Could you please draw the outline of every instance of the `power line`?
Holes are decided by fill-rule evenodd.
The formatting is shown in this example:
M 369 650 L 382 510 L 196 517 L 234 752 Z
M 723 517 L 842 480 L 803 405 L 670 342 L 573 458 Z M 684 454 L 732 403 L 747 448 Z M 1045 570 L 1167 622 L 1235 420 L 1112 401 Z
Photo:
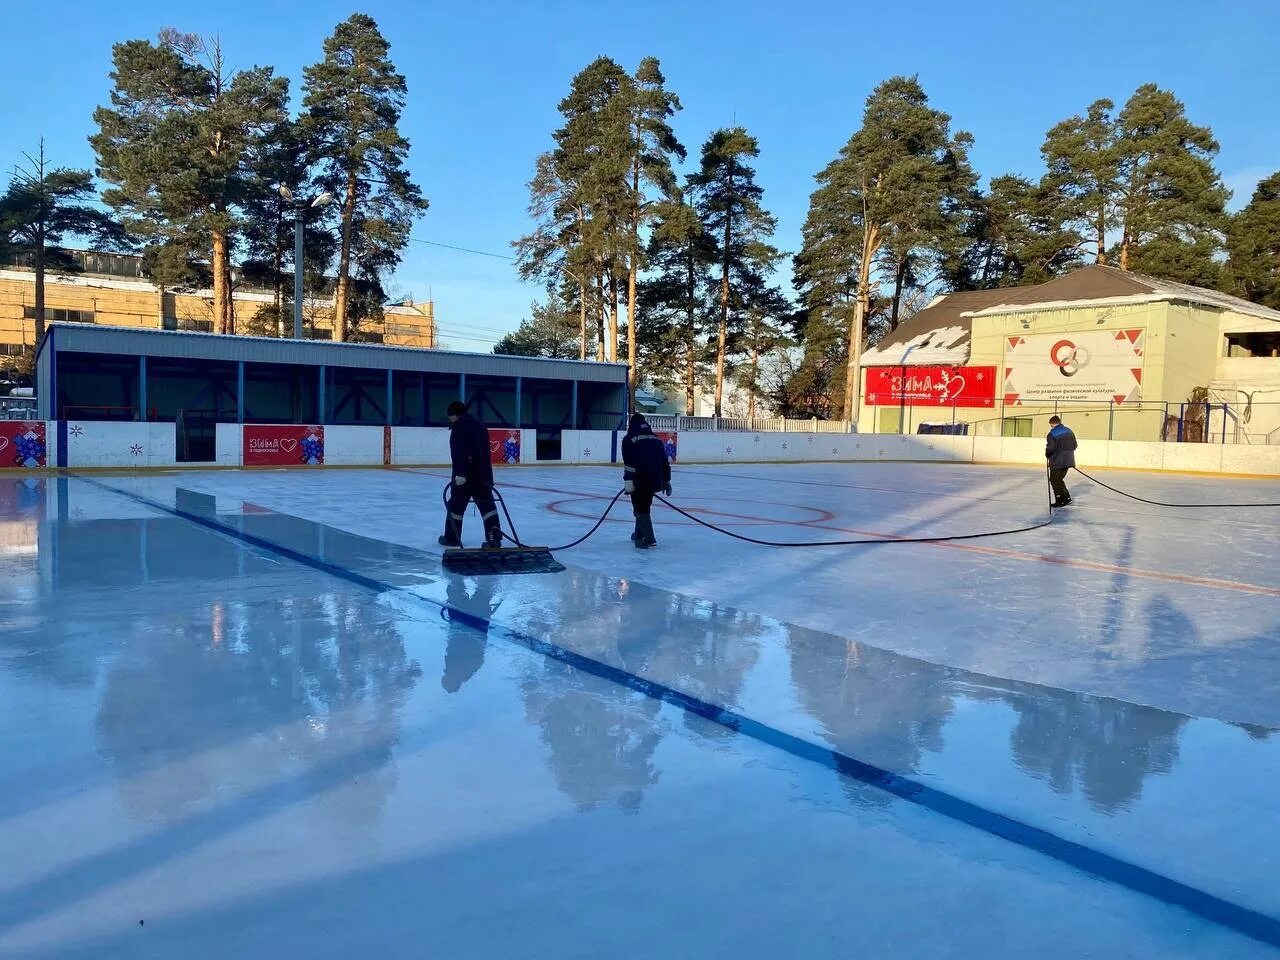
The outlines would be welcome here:
M 508 255 L 489 252 L 474 249 L 440 242 L 431 241 L 415 237 L 410 237 L 410 241 L 432 246 L 482 256 L 515 262 L 517 258 Z

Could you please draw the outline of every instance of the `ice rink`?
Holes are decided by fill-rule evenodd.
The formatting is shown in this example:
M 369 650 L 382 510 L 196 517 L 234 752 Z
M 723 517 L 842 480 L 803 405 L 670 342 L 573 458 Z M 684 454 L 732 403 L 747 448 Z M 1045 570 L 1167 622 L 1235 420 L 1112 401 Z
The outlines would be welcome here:
M 331 469 L 0 478 L 0 958 L 199 957 L 1280 957 L 1280 796 L 1280 509 L 1183 509 L 1136 504 L 1072 475 L 1073 505 L 1042 530 L 991 539 L 850 547 L 770 548 L 741 543 L 655 506 L 658 549 L 634 550 L 625 500 L 587 543 L 560 554 L 566 573 L 504 578 L 454 578 L 440 571 L 443 469 Z M 1007 466 L 880 464 L 676 466 L 673 502 L 726 530 L 778 541 L 965 534 L 1030 525 L 1047 516 L 1044 472 Z M 503 469 L 497 476 L 524 542 L 561 544 L 586 533 L 621 485 L 617 467 Z M 1190 503 L 1280 501 L 1280 482 L 1098 471 L 1099 479 L 1150 498 Z M 463 539 L 478 544 L 481 525 L 470 513 Z

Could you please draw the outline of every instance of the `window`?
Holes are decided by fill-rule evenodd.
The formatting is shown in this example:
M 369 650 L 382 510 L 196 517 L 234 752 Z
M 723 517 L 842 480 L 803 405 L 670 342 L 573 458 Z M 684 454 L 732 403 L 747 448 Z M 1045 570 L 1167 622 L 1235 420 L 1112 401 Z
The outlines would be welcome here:
M 213 329 L 213 321 L 191 318 L 179 318 L 166 315 L 163 319 L 163 330 L 181 330 L 194 332 L 211 333 Z
M 0 356 L 20 357 L 24 355 L 25 349 L 22 344 L 10 344 L 0 343 Z
M 313 329 L 305 332 L 308 339 L 317 340 L 332 340 L 333 334 L 331 330 L 319 329 Z
M 414 338 L 427 336 L 428 328 L 426 325 L 419 325 L 402 323 L 398 323 L 387 321 L 384 326 L 386 335 L 391 336 L 410 337 Z
M 45 307 L 45 322 L 60 322 L 93 323 L 95 318 L 94 312 L 90 310 L 81 310 Z M 25 319 L 36 319 L 36 310 L 34 306 L 24 306 L 23 315 Z
M 1253 332 L 1232 333 L 1225 336 L 1225 351 L 1224 356 L 1233 358 L 1240 357 L 1262 357 L 1275 358 L 1280 357 L 1280 333 Z
M 1002 436 L 1007 437 L 1028 438 L 1032 437 L 1033 418 L 1027 417 L 1014 417 L 1002 419 Z

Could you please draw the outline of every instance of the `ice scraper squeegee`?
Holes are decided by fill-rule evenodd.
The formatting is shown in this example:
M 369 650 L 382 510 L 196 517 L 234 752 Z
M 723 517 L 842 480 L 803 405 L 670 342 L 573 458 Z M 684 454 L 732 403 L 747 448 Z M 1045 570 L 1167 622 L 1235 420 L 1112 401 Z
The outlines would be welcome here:
M 448 547 L 443 554 L 442 565 L 447 572 L 471 576 L 537 573 L 556 573 L 565 571 L 566 567 L 557 561 L 553 553 L 579 545 L 595 533 L 602 525 L 625 491 L 620 490 L 614 495 L 605 511 L 587 533 L 570 543 L 554 547 L 526 545 L 520 541 L 509 511 L 501 494 L 495 486 L 493 490 L 495 500 L 501 507 L 511 532 L 501 534 L 513 546 L 472 548 Z
M 556 560 L 548 547 L 519 545 L 510 547 L 460 548 L 446 548 L 442 560 L 443 567 L 447 572 L 468 576 L 501 575 L 563 572 L 566 568 Z

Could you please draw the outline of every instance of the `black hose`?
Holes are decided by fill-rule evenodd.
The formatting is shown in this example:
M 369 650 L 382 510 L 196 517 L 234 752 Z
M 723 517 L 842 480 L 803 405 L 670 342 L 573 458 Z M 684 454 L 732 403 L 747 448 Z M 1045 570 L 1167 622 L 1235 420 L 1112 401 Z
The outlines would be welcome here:
M 592 527 L 582 536 L 568 544 L 552 547 L 537 546 L 536 549 L 545 549 L 551 552 L 556 552 L 577 546 L 589 538 L 601 527 L 624 492 L 620 489 L 612 499 L 604 512 Z M 520 541 L 512 516 L 499 490 L 494 486 L 491 491 L 497 504 L 501 507 L 511 533 L 500 529 L 501 536 L 518 547 L 529 549 L 534 548 Z M 443 488 L 442 497 L 447 512 L 450 493 L 454 486 L 452 480 Z
M 809 547 L 844 546 L 901 543 L 935 543 L 977 539 L 1009 535 L 1037 530 L 1048 526 L 1054 521 L 1051 509 L 1046 519 L 1034 524 L 1015 528 L 977 533 L 926 537 L 895 537 L 810 541 L 770 541 L 734 532 L 701 519 L 670 502 L 660 495 L 655 498 L 679 514 L 703 526 L 741 541 L 763 546 L 780 547 Z
M 1177 503 L 1148 499 L 1116 488 L 1090 475 L 1079 468 L 1074 466 L 1075 471 L 1087 479 L 1112 492 L 1124 497 L 1149 505 L 1180 508 L 1259 508 L 1280 507 L 1280 502 L 1264 503 Z
M 1051 506 L 1047 518 L 1037 523 L 1013 528 L 978 533 L 923 537 L 889 537 L 812 541 L 771 541 L 740 534 L 706 521 L 679 507 L 660 495 L 654 495 L 656 499 L 675 512 L 702 526 L 738 540 L 762 546 L 781 547 L 810 547 L 866 545 L 900 543 L 935 543 L 970 540 L 1010 535 L 1038 530 L 1048 526 L 1053 522 L 1053 511 Z M 601 527 L 625 491 L 619 489 L 594 525 L 582 537 L 561 546 L 538 548 L 554 552 L 570 549 L 586 541 Z M 506 517 L 511 533 L 502 532 L 503 537 L 519 547 L 530 548 L 519 539 L 511 514 L 499 491 L 494 487 L 491 491 Z M 443 498 L 446 508 L 453 485 L 451 480 L 444 489 Z

